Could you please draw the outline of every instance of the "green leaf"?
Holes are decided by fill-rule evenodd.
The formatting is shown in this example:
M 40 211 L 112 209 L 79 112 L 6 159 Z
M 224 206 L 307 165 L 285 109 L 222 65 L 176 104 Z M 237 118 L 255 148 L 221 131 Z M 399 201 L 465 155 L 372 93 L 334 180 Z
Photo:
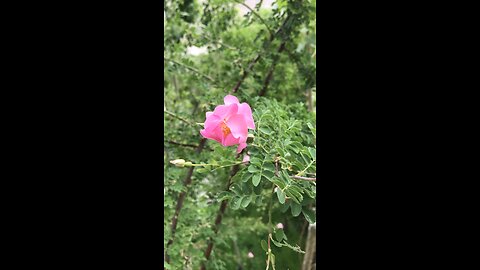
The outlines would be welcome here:
M 265 170 L 263 171 L 262 172 L 262 173 L 266 178 L 270 180 L 273 176 L 274 178 L 274 173 L 270 171 Z
M 236 210 L 240 208 L 241 204 L 242 197 L 234 197 L 232 200 L 232 207 L 230 207 L 234 210 Z
M 285 202 L 285 195 L 281 189 L 277 188 L 276 192 L 277 194 L 278 199 L 281 204 L 284 204 Z
M 277 229 L 275 233 L 275 239 L 276 237 L 277 241 L 281 242 L 284 239 L 285 235 L 283 230 L 281 229 Z
M 244 182 L 248 182 L 248 181 L 252 176 L 253 175 L 247 172 L 245 172 L 242 176 L 241 181 Z
M 265 240 L 261 240 L 261 246 L 264 251 L 268 251 L 268 249 L 267 242 Z
M 273 241 L 273 237 L 271 240 L 274 244 L 275 246 L 280 247 L 285 246 L 283 244 L 274 240 Z
M 259 185 L 261 178 L 261 174 L 257 174 L 252 177 L 252 182 L 255 187 Z
M 302 210 L 302 206 L 296 203 L 292 203 L 291 208 L 291 212 L 294 217 L 296 217 L 300 214 Z
M 259 172 L 260 170 L 260 169 L 252 164 L 252 166 L 251 164 L 248 168 L 248 172 L 252 173 Z
M 263 164 L 263 169 L 266 170 L 270 171 L 271 172 L 275 172 L 275 167 L 273 163 L 267 162 Z
M 165 262 L 164 264 L 164 268 L 167 269 L 172 269 L 172 266 L 169 264 Z
M 268 135 L 270 135 L 273 131 L 266 127 L 262 126 L 261 128 L 260 126 L 260 131 Z
M 242 199 L 241 203 L 241 207 L 245 208 L 249 205 L 252 200 L 252 196 L 246 196 Z
M 309 147 L 308 150 L 312 159 L 316 160 L 316 149 L 314 148 Z
M 303 214 L 306 220 L 311 224 L 315 223 L 316 221 L 316 216 L 314 211 L 310 210 L 311 209 L 304 208 L 302 211 Z
M 255 157 L 252 157 L 249 162 L 252 164 L 256 165 L 257 166 L 261 166 L 262 162 L 259 158 Z

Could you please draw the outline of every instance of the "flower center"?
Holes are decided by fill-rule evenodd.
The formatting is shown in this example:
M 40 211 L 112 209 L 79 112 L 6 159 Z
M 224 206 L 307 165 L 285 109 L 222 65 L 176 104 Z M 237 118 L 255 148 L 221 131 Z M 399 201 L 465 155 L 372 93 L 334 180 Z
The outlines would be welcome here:
M 226 125 L 226 121 L 224 120 L 221 124 L 220 123 L 221 127 L 224 137 L 225 137 L 231 133 L 231 132 L 230 128 Z

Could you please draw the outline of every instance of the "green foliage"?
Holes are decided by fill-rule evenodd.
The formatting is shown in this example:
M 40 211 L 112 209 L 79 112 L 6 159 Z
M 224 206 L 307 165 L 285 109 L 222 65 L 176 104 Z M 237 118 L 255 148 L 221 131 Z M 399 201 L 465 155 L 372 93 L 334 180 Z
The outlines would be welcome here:
M 202 262 L 210 269 L 235 269 L 240 265 L 245 269 L 264 269 L 268 258 L 271 269 L 300 269 L 306 234 L 300 234 L 307 224 L 315 222 L 316 182 L 311 179 L 316 178 L 315 70 L 316 35 L 315 22 L 315 1 L 289 0 L 277 0 L 273 9 L 250 7 L 254 10 L 241 17 L 238 13 L 239 1 L 226 0 L 195 1 L 191 0 L 165 0 L 164 69 L 164 127 L 164 197 L 164 245 L 171 262 L 164 267 L 168 269 L 199 269 Z M 207 111 L 212 111 L 240 81 L 240 86 L 234 95 L 251 106 L 256 128 L 250 132 L 254 137 L 245 150 L 251 158 L 248 164 L 241 163 L 244 154 L 237 156 L 235 147 L 224 147 L 209 139 L 201 151 L 196 150 L 202 138 L 199 132 Z M 185 194 L 174 235 L 172 235 L 172 220 L 181 194 Z M 168 162 L 180 158 L 195 165 L 189 183 L 188 172 L 191 167 L 177 167 Z M 226 202 L 227 206 L 215 234 L 215 224 L 222 202 Z M 206 53 L 198 55 L 188 53 L 194 47 L 205 47 Z M 205 260 L 205 251 L 210 240 L 214 243 L 209 260 Z M 276 223 L 284 223 L 285 229 L 276 229 Z M 254 258 L 247 258 L 247 252 L 253 252 Z

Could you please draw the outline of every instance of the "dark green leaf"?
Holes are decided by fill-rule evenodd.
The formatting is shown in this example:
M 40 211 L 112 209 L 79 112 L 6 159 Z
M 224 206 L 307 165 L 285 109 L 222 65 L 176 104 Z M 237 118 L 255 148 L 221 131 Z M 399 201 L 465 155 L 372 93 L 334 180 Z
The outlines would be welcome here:
M 311 224 L 315 223 L 316 221 L 316 217 L 315 212 L 309 209 L 305 208 L 302 211 L 303 214 L 307 221 Z
M 267 242 L 265 240 L 261 240 L 261 246 L 264 251 L 268 251 L 268 249 Z
M 278 239 L 276 240 L 280 242 L 284 239 L 285 235 L 283 229 L 277 229 L 275 233 L 275 238 Z
M 249 205 L 252 200 L 252 196 L 246 196 L 242 199 L 241 203 L 241 207 L 245 208 Z
M 301 212 L 302 210 L 302 206 L 296 203 L 292 203 L 291 208 L 291 212 L 294 217 L 298 216 Z

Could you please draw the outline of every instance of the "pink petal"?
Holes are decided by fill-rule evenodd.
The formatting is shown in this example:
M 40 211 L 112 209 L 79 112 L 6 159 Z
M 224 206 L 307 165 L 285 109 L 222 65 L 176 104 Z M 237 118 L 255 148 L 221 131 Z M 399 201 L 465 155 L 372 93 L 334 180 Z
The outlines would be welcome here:
M 206 119 L 206 120 L 204 124 L 204 128 L 208 130 L 212 130 L 220 124 L 223 120 L 223 119 L 213 114 Z
M 238 110 L 238 105 L 236 104 L 231 104 L 229 105 L 220 105 L 215 108 L 213 114 L 223 119 L 230 117 L 232 115 L 236 114 Z
M 207 118 L 204 124 L 204 129 L 200 131 L 201 135 L 205 137 L 206 138 L 215 140 L 221 142 L 222 140 L 222 132 L 220 124 L 220 123 L 224 120 L 219 117 L 213 114 L 210 114 Z
M 239 104 L 239 100 L 234 96 L 230 95 L 226 95 L 228 96 L 225 96 L 224 101 L 225 105 L 235 104 Z
M 230 146 L 235 145 L 239 143 L 239 138 L 237 138 L 233 137 L 232 133 L 230 133 L 225 137 L 223 138 L 222 143 L 223 146 Z
M 239 114 L 238 114 L 231 116 L 226 123 L 234 137 L 236 138 L 240 138 L 241 140 L 239 141 L 246 141 L 246 137 L 248 136 L 248 130 L 246 122 L 244 116 Z
M 255 126 L 253 118 L 252 111 L 250 107 L 247 103 L 241 103 L 238 109 L 238 114 L 239 114 L 243 115 L 246 121 L 247 127 L 251 129 L 255 129 Z
M 206 112 L 206 118 L 210 118 L 208 117 L 210 116 L 214 113 L 212 112 Z
M 245 143 L 240 143 L 237 149 L 237 153 L 240 153 L 245 147 L 246 149 L 247 144 Z

